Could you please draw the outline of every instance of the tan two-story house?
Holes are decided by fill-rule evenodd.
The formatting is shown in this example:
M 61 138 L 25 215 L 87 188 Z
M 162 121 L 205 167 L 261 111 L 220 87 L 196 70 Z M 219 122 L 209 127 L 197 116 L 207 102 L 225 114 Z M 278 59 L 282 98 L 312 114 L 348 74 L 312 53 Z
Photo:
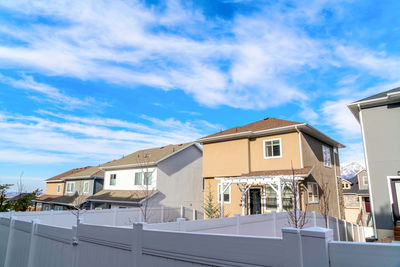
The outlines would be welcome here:
M 335 217 L 344 218 L 342 186 L 338 178 L 340 174 L 340 167 L 338 149 L 344 146 L 308 124 L 273 118 L 267 118 L 240 127 L 236 127 L 201 138 L 197 141 L 203 144 L 203 173 L 205 201 L 210 193 L 220 205 L 222 216 L 257 214 L 267 213 L 273 211 L 283 211 L 292 208 L 294 203 L 303 210 L 320 212 L 321 206 L 320 198 L 324 188 L 329 197 L 329 214 Z M 293 202 L 293 184 L 298 187 L 296 189 L 300 196 Z M 219 203 L 223 198 L 223 204 Z

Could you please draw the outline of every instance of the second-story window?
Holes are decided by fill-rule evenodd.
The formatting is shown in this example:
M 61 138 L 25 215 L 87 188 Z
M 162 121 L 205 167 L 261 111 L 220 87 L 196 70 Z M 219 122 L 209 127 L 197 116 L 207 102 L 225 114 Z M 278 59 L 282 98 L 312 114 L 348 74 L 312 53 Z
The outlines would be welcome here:
M 110 177 L 110 185 L 116 185 L 116 174 L 111 174 Z
M 364 185 L 368 185 L 368 176 L 367 175 L 363 175 L 362 177 L 363 183 Z
M 152 172 L 145 172 L 144 175 L 144 185 L 151 185 L 152 183 Z
M 135 173 L 135 180 L 134 184 L 137 185 L 142 185 L 143 183 L 143 173 L 141 172 L 137 172 L 139 173 Z
M 264 140 L 264 158 L 268 158 L 281 157 L 282 153 L 281 143 L 281 139 L 280 138 L 278 139 Z
M 67 183 L 67 193 L 74 193 L 75 191 L 75 183 L 73 182 L 69 182 L 71 183 Z
M 322 147 L 323 157 L 324 166 L 329 167 L 331 167 L 331 149 L 328 147 L 323 145 Z
M 84 193 L 89 193 L 89 181 L 85 181 L 84 184 L 83 194 Z
M 58 184 L 57 187 L 57 193 L 61 193 L 61 184 Z

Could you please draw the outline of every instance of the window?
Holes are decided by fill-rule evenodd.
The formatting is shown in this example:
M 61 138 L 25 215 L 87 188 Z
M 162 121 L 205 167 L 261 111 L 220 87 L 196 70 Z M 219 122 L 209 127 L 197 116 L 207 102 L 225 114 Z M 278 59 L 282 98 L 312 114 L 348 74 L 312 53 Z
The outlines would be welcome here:
M 285 186 L 282 193 L 282 206 L 283 210 L 287 211 L 288 210 L 292 210 L 293 208 L 293 194 L 292 189 L 287 186 Z
M 308 203 L 318 203 L 319 201 L 319 195 L 318 188 L 318 184 L 313 182 L 309 182 L 308 184 L 307 182 L 308 198 Z
M 278 139 L 264 140 L 264 158 L 272 158 L 281 157 L 282 153 L 281 148 L 281 140 L 279 137 Z
M 84 184 L 84 188 L 83 193 L 89 193 L 89 181 L 85 181 Z
M 74 193 L 75 191 L 75 184 L 74 182 L 70 182 L 68 183 L 67 184 L 67 193 Z
M 267 210 L 276 210 L 277 208 L 277 194 L 275 190 L 273 189 L 271 185 L 266 185 L 265 191 L 266 193 L 265 205 Z
M 144 175 L 144 185 L 151 185 L 152 183 L 152 172 L 145 172 Z
M 143 183 L 142 179 L 143 175 L 143 173 L 141 172 L 137 173 L 135 173 L 135 180 L 134 184 L 137 185 L 142 185 Z
M 367 175 L 363 175 L 362 177 L 363 183 L 364 185 L 368 185 L 368 176 Z
M 224 195 L 224 203 L 230 203 L 231 199 L 230 186 L 225 190 Z M 218 184 L 218 203 L 222 202 L 221 201 L 221 184 Z
M 110 174 L 110 185 L 116 185 L 116 174 Z
M 331 167 L 331 149 L 328 147 L 323 145 L 322 148 L 323 152 L 323 156 L 324 166 L 329 167 Z
M 60 193 L 61 191 L 61 184 L 58 184 L 57 187 L 57 193 Z

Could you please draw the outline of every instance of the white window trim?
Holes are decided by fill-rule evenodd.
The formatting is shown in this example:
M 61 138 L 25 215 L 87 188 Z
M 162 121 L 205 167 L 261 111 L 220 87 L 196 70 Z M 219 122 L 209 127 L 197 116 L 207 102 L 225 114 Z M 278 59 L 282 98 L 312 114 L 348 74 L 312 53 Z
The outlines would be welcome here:
M 319 193 L 318 184 L 315 182 L 307 182 L 307 199 L 309 204 L 312 204 L 319 203 Z M 317 200 L 316 202 L 315 197 L 313 193 L 312 191 L 313 201 L 309 201 L 309 193 L 308 184 L 315 185 L 316 187 L 317 196 Z M 312 188 L 311 189 L 314 187 L 312 186 L 311 186 Z
M 85 181 L 83 187 L 83 193 L 85 194 L 89 194 L 90 190 L 89 185 L 90 187 L 90 182 L 89 181 Z M 85 189 L 87 183 L 88 185 L 88 190 L 86 193 Z
M 332 168 L 332 161 L 331 148 L 328 146 L 322 145 L 322 151 L 323 159 L 323 163 L 325 167 Z M 329 150 L 329 156 L 330 154 L 329 158 L 330 157 L 329 165 L 326 165 L 325 163 L 324 152 L 324 148 L 328 148 Z
M 392 221 L 394 220 L 393 215 L 392 204 L 393 206 L 393 196 L 392 196 L 393 194 L 390 182 L 391 182 L 392 179 L 400 179 L 400 176 L 387 176 L 387 182 L 390 201 L 390 206 Z M 371 211 L 372 213 L 372 208 Z
M 218 194 L 217 199 L 219 204 L 221 202 L 220 200 L 221 190 L 220 192 L 221 188 L 220 190 L 221 186 L 221 183 L 219 183 L 218 186 Z M 226 189 L 229 190 L 229 201 L 224 201 L 224 203 L 229 204 L 231 203 L 231 185 L 228 185 L 230 186 Z
M 275 138 L 273 139 L 267 139 L 263 140 L 263 153 L 264 159 L 281 158 L 282 158 L 282 142 L 281 138 Z M 280 150 L 280 156 L 275 156 L 267 157 L 266 154 L 266 144 L 264 143 L 271 141 L 276 141 L 274 140 L 279 140 Z
M 61 193 L 61 184 L 58 184 L 57 187 L 57 193 Z
M 115 173 L 111 173 L 109 177 L 110 177 L 109 180 L 109 186 L 116 186 L 116 182 L 117 174 Z M 112 176 L 115 176 L 115 184 L 111 184 Z
M 66 185 L 67 189 L 66 190 L 67 193 L 74 193 L 75 191 L 75 182 L 67 182 Z M 73 186 L 73 191 L 69 191 L 68 185 L 71 184 L 71 190 L 72 188 L 72 184 Z

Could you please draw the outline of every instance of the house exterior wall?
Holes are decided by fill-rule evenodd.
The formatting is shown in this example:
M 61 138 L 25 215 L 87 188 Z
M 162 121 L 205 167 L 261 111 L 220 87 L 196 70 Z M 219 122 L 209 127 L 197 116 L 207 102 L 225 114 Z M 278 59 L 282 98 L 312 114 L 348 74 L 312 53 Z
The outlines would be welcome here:
M 141 168 L 134 168 L 118 170 L 109 170 L 105 171 L 104 182 L 104 190 L 155 190 L 157 187 L 157 175 L 158 175 L 156 167 L 145 167 Z M 153 172 L 152 179 L 152 184 L 148 186 L 142 185 L 134 185 L 135 179 L 135 173 L 139 173 L 141 172 Z M 110 185 L 110 178 L 111 174 L 116 174 L 116 185 Z
M 48 195 L 63 195 L 64 191 L 64 183 L 62 182 L 47 182 L 46 185 L 45 194 Z M 61 191 L 59 193 L 57 192 L 58 186 L 59 185 L 61 185 Z
M 240 139 L 238 140 L 234 140 L 215 143 L 205 144 L 203 146 L 203 177 L 237 176 L 249 172 L 249 139 Z
M 314 168 L 311 175 L 304 181 L 306 187 L 308 182 L 316 182 L 318 185 L 318 189 L 320 198 L 318 203 L 308 203 L 308 197 L 304 197 L 304 200 L 307 205 L 307 211 L 321 212 L 320 208 L 321 202 L 322 186 L 324 183 L 328 183 L 327 190 L 329 193 L 329 215 L 331 216 L 340 218 L 338 206 L 338 192 L 339 194 L 339 199 L 343 199 L 340 204 L 341 217 L 344 218 L 344 211 L 343 194 L 341 182 L 335 175 L 335 167 L 334 163 L 336 163 L 336 175 L 340 177 L 340 169 L 339 156 L 333 152 L 333 147 L 326 144 L 309 135 L 302 133 L 301 135 L 304 166 L 313 166 Z M 324 145 L 331 148 L 331 167 L 324 167 L 322 147 Z
M 370 108 L 361 110 L 361 124 L 363 128 L 363 136 L 368 169 L 372 210 L 374 214 L 378 237 L 383 236 L 380 232 L 385 233 L 393 229 L 391 202 L 390 201 L 390 193 L 388 183 L 388 176 L 397 176 L 400 169 L 400 140 L 399 136 L 400 130 L 400 103 L 388 105 Z
M 93 195 L 94 187 L 94 183 L 93 179 L 83 179 L 81 180 L 66 180 L 65 185 L 66 188 L 65 189 L 64 195 L 69 195 L 67 196 L 74 195 L 76 191 L 80 195 L 86 195 L 88 196 Z M 67 184 L 69 183 L 75 183 L 75 191 L 73 192 L 67 192 Z M 83 193 L 84 187 L 84 183 L 87 182 L 89 183 L 89 192 L 87 193 Z
M 181 204 L 186 208 L 195 209 L 200 212 L 203 212 L 203 190 L 202 167 L 202 152 L 197 146 L 191 146 L 186 148 L 167 159 L 159 163 L 157 167 L 157 188 L 158 192 L 155 198 L 159 200 L 158 204 L 168 207 L 180 207 Z
M 366 170 L 362 170 L 362 172 L 361 170 L 357 176 L 359 184 L 359 189 L 362 190 L 368 190 L 368 183 L 366 184 L 365 185 L 363 177 L 368 175 Z

